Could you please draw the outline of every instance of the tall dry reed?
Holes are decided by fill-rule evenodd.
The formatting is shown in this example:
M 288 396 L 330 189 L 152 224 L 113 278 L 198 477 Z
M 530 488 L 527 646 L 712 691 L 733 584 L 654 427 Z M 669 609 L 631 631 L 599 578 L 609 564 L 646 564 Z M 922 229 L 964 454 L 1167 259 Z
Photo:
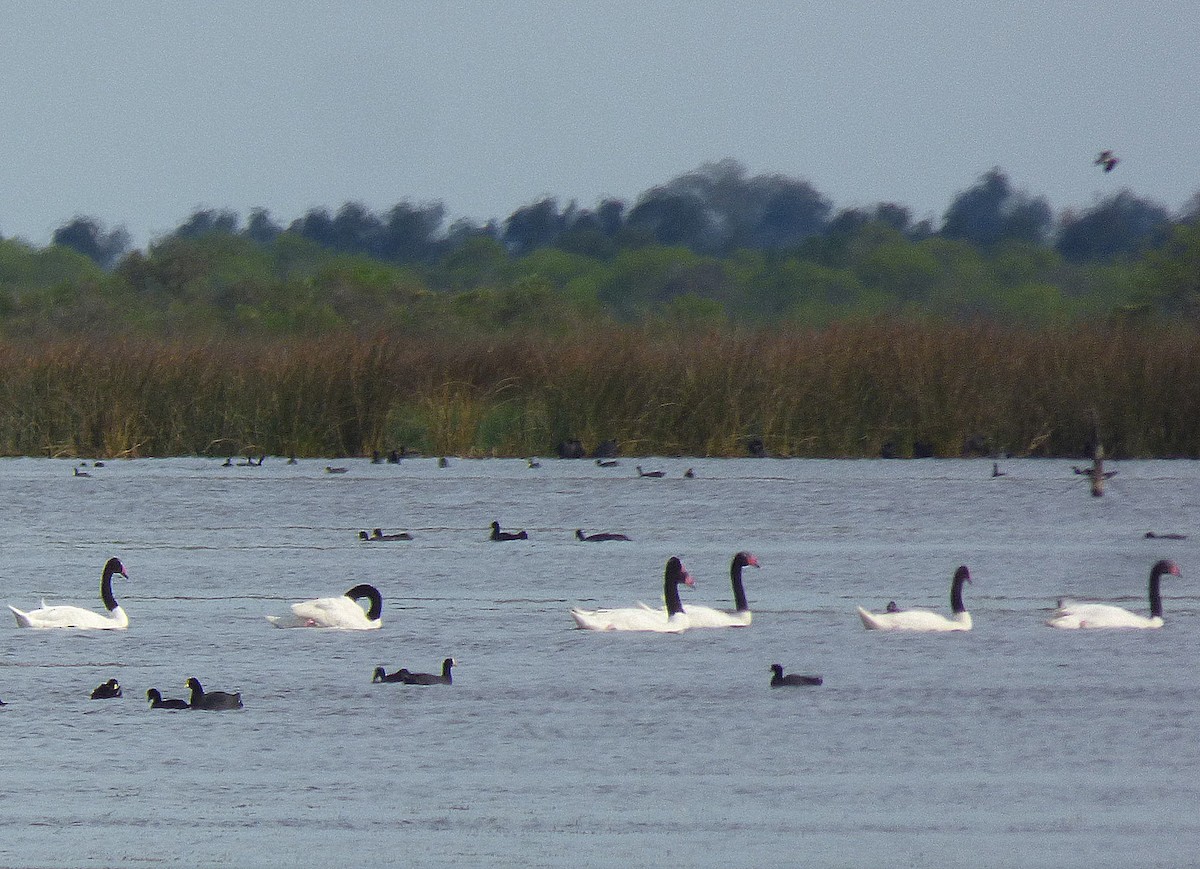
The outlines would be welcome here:
M 366 342 L 344 335 L 267 344 L 114 342 L 99 346 L 66 343 L 34 348 L 0 345 L 0 454 L 121 456 L 200 454 L 358 455 L 404 446 L 442 455 L 546 455 L 557 441 L 575 437 L 589 447 L 613 437 L 627 454 L 743 455 L 749 439 L 760 438 L 771 454 L 798 456 L 875 456 L 886 446 L 904 456 L 924 447 L 946 457 L 979 450 L 1027 455 L 1080 455 L 1098 419 L 1106 448 L 1112 456 L 1200 456 L 1200 336 L 1184 329 L 1174 333 L 1096 328 L 1029 331 L 996 326 L 880 322 L 807 330 L 699 334 L 645 329 L 613 329 L 549 341 L 541 336 L 418 340 L 382 337 Z

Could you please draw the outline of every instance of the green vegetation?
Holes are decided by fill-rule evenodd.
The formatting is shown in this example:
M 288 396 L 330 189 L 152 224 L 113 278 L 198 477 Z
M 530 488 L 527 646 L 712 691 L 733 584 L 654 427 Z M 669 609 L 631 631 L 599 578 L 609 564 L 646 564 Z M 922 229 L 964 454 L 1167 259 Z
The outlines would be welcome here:
M 1200 206 L 1177 218 L 1123 190 L 1088 211 L 1054 218 L 1044 201 L 1019 192 L 995 169 L 957 197 L 937 230 L 894 203 L 837 212 L 807 183 L 774 176 L 750 177 L 728 162 L 702 168 L 645 193 L 631 209 L 610 199 L 591 211 L 546 200 L 517 210 L 501 225 L 458 222 L 444 229 L 442 206 L 398 205 L 382 216 L 350 203 L 332 215 L 318 208 L 283 228 L 257 210 L 246 224 L 229 212 L 200 212 L 144 250 L 128 251 L 126 235 L 82 217 L 63 227 L 45 249 L 0 238 L 0 454 L 72 455 L 258 454 L 350 455 L 400 447 L 462 455 L 546 455 L 558 441 L 617 439 L 626 454 L 742 455 L 753 438 L 777 455 L 852 456 L 1010 452 L 1023 455 L 1080 455 L 1097 417 L 1110 455 L 1199 455 Z

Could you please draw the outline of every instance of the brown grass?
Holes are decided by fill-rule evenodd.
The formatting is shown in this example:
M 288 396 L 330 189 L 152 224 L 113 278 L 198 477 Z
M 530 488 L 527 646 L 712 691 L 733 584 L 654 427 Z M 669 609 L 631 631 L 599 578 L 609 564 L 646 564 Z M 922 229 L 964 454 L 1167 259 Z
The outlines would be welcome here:
M 632 329 L 583 333 L 549 342 L 541 336 L 403 341 L 382 336 L 365 343 L 351 336 L 257 344 L 142 343 L 129 340 L 97 346 L 63 343 L 33 349 L 0 344 L 0 454 L 97 456 L 261 453 L 309 456 L 356 455 L 403 445 L 436 454 L 521 456 L 548 453 L 559 439 L 578 438 L 588 447 L 615 437 L 627 454 L 745 455 L 748 438 L 760 437 L 771 454 L 798 456 L 875 456 L 886 443 L 905 455 L 921 442 L 943 456 L 960 456 L 969 441 L 1016 455 L 1081 455 L 1097 417 L 1109 456 L 1200 456 L 1200 336 L 1188 330 L 1175 333 L 1093 328 L 1030 331 L 989 325 L 940 325 L 884 322 L 831 327 L 827 329 L 700 334 Z

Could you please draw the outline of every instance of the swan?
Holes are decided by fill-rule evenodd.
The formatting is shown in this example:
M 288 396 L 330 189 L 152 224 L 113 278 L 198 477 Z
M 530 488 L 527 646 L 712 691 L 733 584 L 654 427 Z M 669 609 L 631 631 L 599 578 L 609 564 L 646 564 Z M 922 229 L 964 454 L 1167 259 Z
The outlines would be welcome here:
M 689 605 L 687 612 L 691 628 L 711 628 L 749 626 L 753 617 L 748 605 L 743 585 L 742 571 L 745 566 L 761 567 L 757 557 L 745 550 L 735 554 L 732 560 L 730 569 L 731 581 L 736 608 L 733 613 L 704 606 Z
M 779 664 L 774 664 L 769 668 L 773 674 L 769 684 L 771 688 L 794 686 L 818 686 L 823 684 L 823 678 L 818 675 L 783 674 L 783 667 Z
M 577 539 L 584 542 L 628 541 L 631 539 L 626 535 L 619 533 L 602 533 L 586 534 L 580 529 L 576 529 L 576 535 Z
M 501 532 L 499 522 L 493 521 L 491 524 L 491 531 L 490 540 L 497 541 L 528 540 L 528 533 L 524 530 L 517 532 Z
M 427 673 L 410 673 L 405 670 L 397 671 L 405 674 L 401 680 L 404 684 L 423 685 L 452 684 L 451 670 L 456 663 L 453 658 L 445 658 L 442 664 L 442 671 L 440 675 Z
M 374 669 L 372 680 L 373 683 L 396 682 L 405 682 L 407 678 L 412 675 L 406 668 L 402 668 L 391 674 L 387 674 L 384 668 L 381 666 Z
M 1046 624 L 1052 627 L 1066 629 L 1097 628 L 1158 628 L 1163 625 L 1160 580 L 1164 574 L 1181 576 L 1180 567 L 1171 560 L 1164 559 L 1154 563 L 1149 580 L 1149 594 L 1150 614 L 1149 618 L 1117 606 L 1108 604 L 1063 602 Z
M 571 614 L 580 629 L 601 631 L 634 631 L 676 633 L 686 630 L 689 622 L 680 600 L 678 586 L 681 582 L 694 587 L 694 581 L 677 557 L 671 557 L 667 562 L 664 575 L 664 594 L 666 602 L 666 611 L 650 608 L 643 605 L 638 607 L 592 610 L 571 609 Z
M 350 630 L 362 630 L 377 629 L 381 628 L 382 596 L 374 586 L 367 584 L 355 585 L 340 597 L 320 598 L 292 604 L 290 616 L 266 616 L 267 620 L 278 628 L 308 627 Z M 364 598 L 370 601 L 370 609 L 366 613 L 356 601 Z
M 122 690 L 118 682 L 115 678 L 111 678 L 91 691 L 90 699 L 110 699 L 122 697 Z
M 125 630 L 130 622 L 125 612 L 118 604 L 112 592 L 112 580 L 116 573 L 128 579 L 128 575 L 119 559 L 109 558 L 104 567 L 100 586 L 102 599 L 108 614 L 102 614 L 76 606 L 64 605 L 47 606 L 44 601 L 40 609 L 24 612 L 9 605 L 19 627 L 46 628 L 108 629 Z
M 185 709 L 189 708 L 188 702 L 181 699 L 163 699 L 160 692 L 157 688 L 152 688 L 147 690 L 146 694 L 151 709 Z
M 971 616 L 964 606 L 962 598 L 962 585 L 971 581 L 968 569 L 965 565 L 959 567 L 955 572 L 951 588 L 951 603 L 952 615 L 948 617 L 925 609 L 908 609 L 882 613 L 871 613 L 860 607 L 858 613 L 865 628 L 875 630 L 885 630 L 931 632 L 966 631 L 972 628 Z
M 198 679 L 191 677 L 185 682 L 191 693 L 189 708 L 212 711 L 243 708 L 240 693 L 229 693 L 221 691 L 205 692 Z

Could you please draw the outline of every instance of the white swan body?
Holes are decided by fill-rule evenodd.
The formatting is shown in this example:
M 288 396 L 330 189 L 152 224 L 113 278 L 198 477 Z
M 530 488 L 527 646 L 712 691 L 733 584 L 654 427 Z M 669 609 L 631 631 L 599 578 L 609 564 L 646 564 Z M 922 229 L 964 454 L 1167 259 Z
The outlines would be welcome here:
M 361 584 L 350 589 L 342 596 L 315 599 L 292 604 L 290 616 L 266 616 L 267 620 L 279 628 L 308 627 L 347 630 L 368 630 L 381 628 L 382 597 L 376 588 L 367 584 Z M 370 611 L 365 611 L 356 601 L 365 598 L 370 601 Z
M 743 551 L 734 555 L 731 565 L 731 582 L 737 609 L 731 612 L 706 606 L 689 604 L 686 611 L 689 628 L 720 628 L 749 626 L 752 621 L 752 613 L 748 606 L 742 579 L 742 569 L 746 566 L 760 567 L 758 560 L 753 554 Z M 638 602 L 642 608 L 659 614 L 660 618 L 666 619 L 665 610 L 654 610 L 644 603 Z
M 865 628 L 872 630 L 924 632 L 946 632 L 972 630 L 972 618 L 962 603 L 962 584 L 971 580 L 967 566 L 960 566 L 955 573 L 951 588 L 951 617 L 923 609 L 909 609 L 892 612 L 872 613 L 858 606 L 857 610 Z
M 59 605 L 47 606 L 43 600 L 41 608 L 27 612 L 9 606 L 19 627 L 42 629 L 65 628 L 91 630 L 126 630 L 130 621 L 125 612 L 117 603 L 112 592 L 112 578 L 116 574 L 129 578 L 121 562 L 115 558 L 110 558 L 105 565 L 101 583 L 101 597 L 106 607 L 106 613 L 101 613 L 71 605 Z
M 717 628 L 750 626 L 752 619 L 752 614 L 747 603 L 742 580 L 742 569 L 746 566 L 760 567 L 757 557 L 748 552 L 742 551 L 734 555 L 730 570 L 736 610 L 731 612 L 704 606 L 688 604 L 687 613 L 691 628 Z
M 1151 615 L 1147 617 L 1112 604 L 1063 602 L 1046 623 L 1049 626 L 1062 629 L 1092 629 L 1115 628 L 1153 629 L 1164 626 L 1159 586 L 1161 577 L 1165 574 L 1181 576 L 1180 568 L 1171 560 L 1160 560 L 1152 569 L 1149 584 L 1149 598 Z
M 595 631 L 624 631 L 674 633 L 682 632 L 689 627 L 688 614 L 684 612 L 679 596 L 678 583 L 694 585 L 694 581 L 684 568 L 678 558 L 672 557 L 667 563 L 664 576 L 664 594 L 667 604 L 666 610 L 652 609 L 643 604 L 637 607 L 591 610 L 572 609 L 571 614 L 580 629 Z

